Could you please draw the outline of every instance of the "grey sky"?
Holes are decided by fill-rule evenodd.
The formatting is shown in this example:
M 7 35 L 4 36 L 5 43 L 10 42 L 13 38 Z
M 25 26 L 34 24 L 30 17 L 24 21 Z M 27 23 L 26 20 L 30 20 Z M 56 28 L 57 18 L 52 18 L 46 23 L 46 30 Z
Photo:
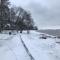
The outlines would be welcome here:
M 9 0 L 12 2 L 10 3 L 17 6 L 21 6 L 27 10 L 28 10 L 32 13 L 32 17 L 33 17 L 36 24 L 39 28 L 49 28 L 53 26 L 59 27 L 60 25 L 60 0 Z

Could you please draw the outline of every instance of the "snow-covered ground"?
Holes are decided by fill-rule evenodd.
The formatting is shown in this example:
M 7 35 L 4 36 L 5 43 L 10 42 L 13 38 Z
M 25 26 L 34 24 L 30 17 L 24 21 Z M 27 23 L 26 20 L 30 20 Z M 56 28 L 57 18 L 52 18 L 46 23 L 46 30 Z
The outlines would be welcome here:
M 30 34 L 23 34 L 25 33 L 21 34 L 21 36 L 22 38 L 28 48 L 30 52 L 34 58 L 36 60 L 60 60 L 60 44 L 57 44 L 56 42 L 56 38 L 49 37 L 46 39 L 41 39 L 40 36 L 42 33 L 39 33 L 35 31 L 31 31 Z
M 4 34 L 0 34 L 0 60 L 30 60 L 30 58 L 25 50 L 25 49 L 22 43 L 21 42 L 19 34 L 13 35 Z
M 47 37 L 47 39 L 44 39 L 40 38 L 43 34 L 44 33 L 40 33 L 35 31 L 30 31 L 30 34 L 27 34 L 25 30 L 21 35 L 18 31 L 18 33 L 13 32 L 16 33 L 11 35 L 7 34 L 3 34 L 5 33 L 0 34 L 0 60 L 32 60 L 31 57 L 32 56 L 34 59 L 35 60 L 60 60 L 60 44 L 59 44 L 55 42 L 60 40 L 59 39 L 51 37 Z M 27 50 L 26 50 L 27 48 L 29 52 L 27 54 Z M 22 41 L 23 41 L 25 45 L 23 45 Z M 44 35 L 48 35 L 48 36 L 50 35 L 46 34 Z M 31 56 L 29 55 L 31 54 Z M 24 47 L 25 46 L 27 47 Z

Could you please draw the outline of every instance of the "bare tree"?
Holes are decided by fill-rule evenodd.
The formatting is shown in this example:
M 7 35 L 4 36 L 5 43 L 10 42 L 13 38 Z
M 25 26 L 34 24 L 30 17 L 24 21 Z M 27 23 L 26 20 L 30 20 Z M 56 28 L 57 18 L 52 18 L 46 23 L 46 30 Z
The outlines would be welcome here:
M 0 7 L 0 32 L 4 27 L 4 26 L 7 22 L 8 19 L 9 21 L 9 9 L 8 4 L 9 6 L 9 0 L 1 0 Z
M 20 30 L 21 34 L 24 29 L 27 30 L 31 29 L 32 26 L 33 28 L 34 23 L 30 13 L 23 9 L 24 8 L 18 7 L 12 7 L 10 11 L 11 16 L 10 17 L 11 21 L 15 23 L 16 29 L 17 31 Z

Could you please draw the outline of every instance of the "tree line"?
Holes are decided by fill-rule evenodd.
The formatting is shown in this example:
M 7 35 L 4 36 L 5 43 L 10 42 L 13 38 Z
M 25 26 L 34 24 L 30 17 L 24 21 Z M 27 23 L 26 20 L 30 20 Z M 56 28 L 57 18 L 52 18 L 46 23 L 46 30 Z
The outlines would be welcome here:
M 14 6 L 10 7 L 10 4 L 9 0 L 1 0 L 0 5 L 0 32 L 5 29 L 8 30 L 8 29 L 11 30 L 18 30 L 22 31 L 23 30 L 32 30 L 36 29 L 37 31 L 37 27 L 35 25 L 34 27 L 34 22 L 30 12 L 28 12 L 21 7 L 18 7 Z

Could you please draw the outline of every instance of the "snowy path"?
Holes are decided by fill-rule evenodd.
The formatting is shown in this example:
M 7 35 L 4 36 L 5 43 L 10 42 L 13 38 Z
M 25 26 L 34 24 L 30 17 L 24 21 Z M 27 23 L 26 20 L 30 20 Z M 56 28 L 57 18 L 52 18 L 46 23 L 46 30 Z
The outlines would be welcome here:
M 36 60 L 34 58 L 28 49 L 23 40 L 20 34 L 21 41 L 25 49 L 31 60 Z
M 22 34 L 21 35 L 21 36 L 25 44 L 28 48 L 30 52 L 34 58 L 36 60 L 60 60 L 60 46 L 59 45 L 55 43 L 55 39 L 51 38 L 45 39 L 39 39 L 39 35 L 41 34 L 33 31 L 29 34 L 24 33 Z
M 19 34 L 15 35 L 10 35 L 4 34 L 0 34 L 0 60 L 31 60 L 24 47 L 22 43 L 21 42 Z

